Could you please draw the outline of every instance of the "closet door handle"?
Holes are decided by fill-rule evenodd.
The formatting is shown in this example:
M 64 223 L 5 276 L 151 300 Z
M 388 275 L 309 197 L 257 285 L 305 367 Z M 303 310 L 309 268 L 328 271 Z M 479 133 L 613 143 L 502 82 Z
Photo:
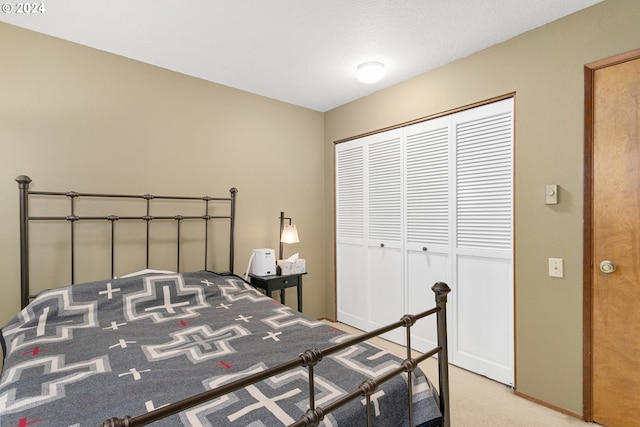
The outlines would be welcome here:
M 427 251 L 427 247 L 425 246 L 426 247 L 422 247 L 422 251 Z
M 380 243 L 380 247 L 383 248 L 385 246 L 384 243 Z

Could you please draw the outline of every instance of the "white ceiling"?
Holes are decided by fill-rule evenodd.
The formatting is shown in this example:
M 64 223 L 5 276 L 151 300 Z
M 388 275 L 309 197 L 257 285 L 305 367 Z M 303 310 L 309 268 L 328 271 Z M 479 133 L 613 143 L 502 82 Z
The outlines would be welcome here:
M 189 75 L 322 112 L 326 111 L 446 64 L 597 3 L 603 0 L 194 0 L 184 1 L 148 0 L 42 0 L 45 10 L 38 14 L 18 14 L 15 10 L 0 14 L 0 21 Z M 380 83 L 365 85 L 355 81 L 354 72 L 359 63 L 374 60 L 386 63 L 387 75 Z

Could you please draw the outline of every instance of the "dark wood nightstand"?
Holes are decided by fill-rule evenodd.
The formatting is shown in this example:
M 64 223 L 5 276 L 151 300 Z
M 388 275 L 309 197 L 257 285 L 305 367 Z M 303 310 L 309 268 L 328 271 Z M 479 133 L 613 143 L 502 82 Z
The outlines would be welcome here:
M 302 313 L 302 275 L 307 274 L 306 271 L 305 273 L 286 275 L 280 275 L 258 276 L 253 274 L 249 274 L 251 284 L 256 287 L 264 290 L 267 296 L 272 297 L 272 291 L 280 290 L 280 300 L 282 304 L 285 304 L 285 288 L 297 287 L 297 297 L 298 311 Z

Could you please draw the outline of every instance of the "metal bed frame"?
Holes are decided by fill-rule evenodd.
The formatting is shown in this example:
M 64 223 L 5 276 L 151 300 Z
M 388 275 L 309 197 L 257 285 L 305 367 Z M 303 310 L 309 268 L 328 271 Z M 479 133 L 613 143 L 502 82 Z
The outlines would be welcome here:
M 15 179 L 18 183 L 20 195 L 20 248 L 21 270 L 21 307 L 24 308 L 34 296 L 30 294 L 29 283 L 29 221 L 57 221 L 68 222 L 70 226 L 71 262 L 71 284 L 75 284 L 75 224 L 79 221 L 109 221 L 111 225 L 111 277 L 114 277 L 115 267 L 115 225 L 117 221 L 133 220 L 134 221 L 146 221 L 146 268 L 149 268 L 150 238 L 150 221 L 155 220 L 175 220 L 177 224 L 176 249 L 176 270 L 180 271 L 181 222 L 187 220 L 199 220 L 205 222 L 204 237 L 204 270 L 208 270 L 209 222 L 215 219 L 228 219 L 230 223 L 229 248 L 229 268 L 228 273 L 234 273 L 234 249 L 235 207 L 237 188 L 231 188 L 229 198 L 205 196 L 201 197 L 170 196 L 119 194 L 87 193 L 81 193 L 73 191 L 64 192 L 34 191 L 29 190 L 29 186 L 32 181 L 27 175 L 20 175 Z M 118 216 L 114 215 L 100 216 L 76 216 L 76 202 L 78 198 L 123 199 L 137 199 L 144 200 L 146 205 L 146 214 L 139 216 Z M 186 216 L 182 215 L 166 216 L 152 216 L 151 205 L 153 200 L 192 201 L 203 200 L 205 209 L 204 215 L 198 216 Z M 70 202 L 70 211 L 68 216 L 29 216 L 29 200 L 32 196 L 46 196 L 67 197 Z M 210 202 L 230 202 L 230 214 L 226 216 L 209 216 Z
M 325 415 L 353 400 L 365 396 L 367 404 L 366 416 L 368 425 L 372 424 L 370 398 L 379 385 L 404 372 L 408 372 L 408 398 L 410 425 L 414 426 L 412 398 L 413 388 L 411 374 L 421 362 L 437 354 L 438 358 L 438 385 L 440 410 L 442 415 L 441 427 L 450 427 L 449 387 L 446 312 L 447 295 L 451 291 L 446 283 L 438 282 L 432 287 L 435 297 L 436 307 L 416 315 L 405 315 L 397 322 L 323 349 L 309 349 L 289 361 L 261 372 L 135 417 L 113 418 L 103 421 L 101 427 L 127 427 L 142 426 L 180 412 L 197 405 L 284 372 L 299 367 L 307 367 L 309 378 L 309 410 L 291 427 L 316 426 L 323 420 Z M 234 254 L 235 202 L 237 188 L 231 188 L 229 198 L 167 196 L 112 194 L 65 192 L 32 191 L 28 188 L 32 181 L 28 176 L 21 175 L 16 178 L 19 186 L 20 201 L 21 305 L 25 307 L 33 297 L 29 292 L 29 221 L 67 221 L 70 225 L 71 259 L 71 277 L 74 284 L 75 223 L 81 220 L 98 221 L 109 221 L 111 225 L 111 277 L 114 273 L 115 241 L 115 222 L 121 220 L 146 221 L 146 264 L 149 269 L 150 221 L 156 219 L 173 220 L 177 221 L 177 271 L 180 264 L 180 225 L 183 220 L 205 220 L 204 270 L 207 270 L 208 226 L 210 219 L 226 219 L 230 220 L 229 247 L 229 274 L 233 274 Z M 314 391 L 314 367 L 322 359 L 348 347 L 379 336 L 400 327 L 406 328 L 406 358 L 395 370 L 375 379 L 364 381 L 357 389 L 324 407 L 316 407 Z M 146 201 L 146 214 L 139 216 L 76 216 L 76 200 L 81 197 L 90 198 L 142 199 Z M 436 315 L 437 333 L 437 346 L 412 359 L 411 327 L 419 320 L 432 315 Z M 151 216 L 151 200 L 203 200 L 205 205 L 205 214 L 201 216 Z M 70 214 L 65 216 L 29 216 L 29 200 L 31 196 L 60 196 L 70 199 Z M 209 216 L 209 204 L 214 201 L 230 202 L 230 216 Z

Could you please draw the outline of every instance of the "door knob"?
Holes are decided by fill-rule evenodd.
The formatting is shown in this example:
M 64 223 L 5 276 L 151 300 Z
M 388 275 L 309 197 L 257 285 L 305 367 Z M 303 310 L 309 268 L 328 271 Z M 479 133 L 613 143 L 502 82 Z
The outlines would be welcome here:
M 608 274 L 613 273 L 616 269 L 617 268 L 614 262 L 609 260 L 603 260 L 600 264 L 600 268 L 601 272 Z

